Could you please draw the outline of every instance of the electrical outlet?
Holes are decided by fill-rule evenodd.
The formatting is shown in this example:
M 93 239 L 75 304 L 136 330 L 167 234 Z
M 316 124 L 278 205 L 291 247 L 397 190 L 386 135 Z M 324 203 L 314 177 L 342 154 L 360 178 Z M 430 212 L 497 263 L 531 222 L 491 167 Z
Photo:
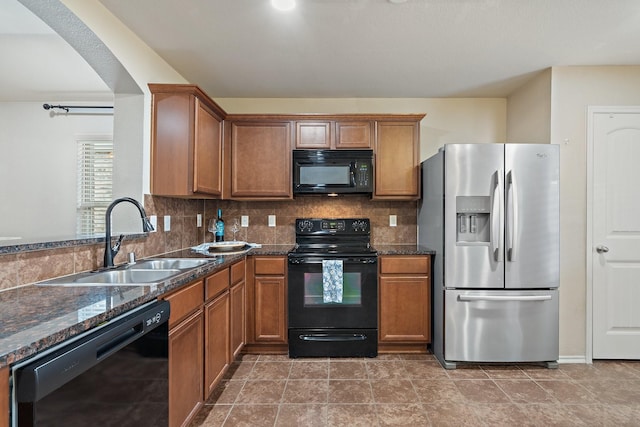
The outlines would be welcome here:
M 157 216 L 155 215 L 151 215 L 150 217 L 149 215 L 149 220 L 153 228 L 153 231 L 151 232 L 156 232 L 157 230 Z
M 242 215 L 241 218 L 241 227 L 248 227 L 249 225 L 249 216 L 245 215 Z
M 171 227 L 171 218 L 169 215 L 165 215 L 167 216 L 164 216 L 164 231 L 166 232 L 170 231 Z
M 398 226 L 397 225 L 397 215 L 389 215 L 389 226 L 394 227 Z
M 276 225 L 276 215 L 269 215 L 268 218 L 268 226 L 271 227 L 275 227 Z
M 198 213 L 197 216 L 197 227 L 202 227 L 202 214 Z

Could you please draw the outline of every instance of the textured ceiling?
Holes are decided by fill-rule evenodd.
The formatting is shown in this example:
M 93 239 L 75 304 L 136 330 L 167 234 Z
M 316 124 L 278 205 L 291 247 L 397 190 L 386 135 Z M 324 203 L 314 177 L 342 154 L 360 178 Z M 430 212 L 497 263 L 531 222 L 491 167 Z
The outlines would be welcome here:
M 392 4 L 386 0 L 297 0 L 297 9 L 287 13 L 274 11 L 267 0 L 98 0 L 189 81 L 197 84 L 214 97 L 504 97 L 538 71 L 551 66 L 586 65 L 640 65 L 640 2 L 635 0 L 410 0 L 401 4 Z M 0 69 L 1 99 L 6 99 L 7 91 L 44 91 L 85 94 L 105 92 L 106 87 L 82 59 L 72 51 L 55 35 L 41 29 L 29 32 L 12 17 L 8 19 L 6 9 L 19 4 L 16 0 L 0 0 L 0 52 L 4 66 Z M 66 66 L 55 61 L 64 57 Z M 45 43 L 35 49 L 36 41 Z

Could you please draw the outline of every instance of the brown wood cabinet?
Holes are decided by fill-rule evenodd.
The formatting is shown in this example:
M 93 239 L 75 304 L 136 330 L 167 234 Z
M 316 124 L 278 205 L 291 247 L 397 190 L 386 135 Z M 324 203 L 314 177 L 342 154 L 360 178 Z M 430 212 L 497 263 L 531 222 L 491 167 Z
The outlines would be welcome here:
M 430 256 L 426 255 L 406 256 L 391 255 L 379 257 L 379 348 L 380 352 L 389 351 L 411 351 L 426 352 L 426 346 L 431 340 L 431 293 Z
M 205 324 L 204 335 L 204 391 L 203 398 L 205 401 L 221 379 L 231 362 L 229 353 L 230 339 L 229 327 L 230 317 L 229 292 L 229 267 L 211 275 L 205 279 L 205 294 L 204 317 Z
M 225 131 L 225 146 L 230 146 L 230 181 L 229 198 L 241 200 L 287 200 L 292 198 L 291 165 L 291 142 L 292 134 L 290 121 L 270 120 L 254 120 L 246 116 L 241 120 L 228 116 L 228 131 Z
M 148 84 L 152 95 L 151 171 L 151 193 L 155 195 L 178 197 L 189 197 L 218 198 L 222 196 L 223 186 L 223 158 L 222 123 L 226 114 L 220 107 L 195 85 L 161 84 Z
M 230 357 L 232 361 L 240 353 L 244 346 L 246 341 L 246 336 L 245 332 L 246 326 L 246 289 L 245 272 L 246 262 L 243 260 L 236 263 L 230 267 L 231 284 L 230 291 Z
M 203 301 L 203 281 L 198 281 L 175 292 L 165 298 L 171 305 L 171 312 L 169 322 L 169 423 L 170 427 L 187 425 L 200 409 L 203 401 L 203 368 L 204 322 L 202 307 Z
M 213 300 L 205 304 L 204 309 L 205 328 L 204 333 L 205 340 L 204 363 L 204 382 L 205 388 L 203 397 L 204 401 L 214 389 L 226 371 L 230 364 L 229 342 L 229 324 L 230 316 L 229 291 L 226 290 Z
M 9 410 L 9 367 L 0 368 L 0 427 L 8 427 L 10 419 Z
M 247 299 L 248 317 L 249 323 L 247 327 L 247 347 L 251 349 L 266 352 L 281 352 L 286 351 L 287 338 L 286 289 L 286 257 L 280 256 L 251 256 L 247 268 L 247 281 L 252 285 L 248 288 Z
M 367 120 L 352 120 L 348 121 L 330 120 L 317 121 L 311 120 L 299 120 L 295 122 L 296 126 L 296 132 L 295 147 L 299 149 L 363 149 L 372 148 L 373 134 L 373 121 Z
M 411 120 L 405 121 L 377 121 L 376 126 L 375 163 L 375 184 L 373 200 L 417 200 L 420 195 L 419 147 L 419 120 L 424 116 L 419 116 Z

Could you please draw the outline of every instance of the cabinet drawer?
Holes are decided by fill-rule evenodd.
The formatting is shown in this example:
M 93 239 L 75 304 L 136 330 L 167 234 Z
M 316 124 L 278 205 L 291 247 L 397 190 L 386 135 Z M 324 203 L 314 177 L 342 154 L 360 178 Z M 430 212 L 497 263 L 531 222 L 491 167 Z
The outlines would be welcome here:
M 379 261 L 380 263 L 380 274 L 429 274 L 430 259 L 429 256 L 382 256 Z
M 219 294 L 228 289 L 229 285 L 229 268 L 225 268 L 225 269 L 213 274 L 205 279 L 205 300 L 207 301 Z
M 201 307 L 203 302 L 203 281 L 198 281 L 179 290 L 164 298 L 171 303 L 171 311 L 169 321 L 169 328 L 175 325 L 188 315 Z
M 255 265 L 255 271 L 254 269 L 256 275 L 284 275 L 286 270 L 286 258 L 282 257 L 257 257 L 254 259 Z
M 241 260 L 243 261 L 238 262 L 230 267 L 230 277 L 231 275 L 230 285 L 234 285 L 245 279 L 245 260 Z

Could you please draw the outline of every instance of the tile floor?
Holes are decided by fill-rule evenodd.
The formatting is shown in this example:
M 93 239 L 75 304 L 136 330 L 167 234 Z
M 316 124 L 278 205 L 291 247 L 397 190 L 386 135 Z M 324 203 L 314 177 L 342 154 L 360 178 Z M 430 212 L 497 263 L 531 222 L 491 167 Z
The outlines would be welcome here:
M 244 355 L 241 360 L 234 362 L 225 378 L 190 426 L 388 426 L 640 426 L 640 362 L 596 362 L 592 365 L 562 363 L 557 371 L 531 365 L 482 365 L 461 367 L 456 370 L 444 370 L 432 355 L 382 355 L 374 359 L 291 359 L 283 355 Z

